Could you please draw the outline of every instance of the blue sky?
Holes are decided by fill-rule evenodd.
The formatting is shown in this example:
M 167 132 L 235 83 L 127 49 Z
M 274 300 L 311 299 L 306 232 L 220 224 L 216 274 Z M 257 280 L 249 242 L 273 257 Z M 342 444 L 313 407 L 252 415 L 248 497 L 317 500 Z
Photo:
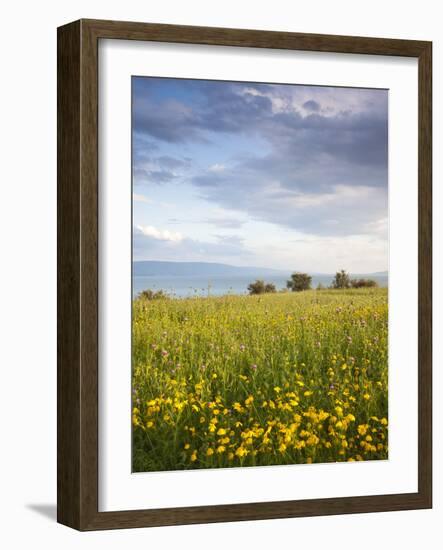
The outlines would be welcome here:
M 133 77 L 133 248 L 135 260 L 205 261 L 293 270 L 330 273 L 342 268 L 357 273 L 387 270 L 388 264 L 388 161 L 387 154 L 388 92 L 384 90 L 137 77 Z

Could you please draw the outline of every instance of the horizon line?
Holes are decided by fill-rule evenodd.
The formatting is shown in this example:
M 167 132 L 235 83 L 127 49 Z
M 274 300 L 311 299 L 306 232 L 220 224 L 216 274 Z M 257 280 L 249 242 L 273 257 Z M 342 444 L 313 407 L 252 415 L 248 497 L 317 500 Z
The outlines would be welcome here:
M 239 265 L 229 264 L 224 262 L 193 260 L 143 260 L 132 259 L 132 263 L 143 262 L 156 262 L 180 264 L 186 263 L 190 264 L 194 263 L 199 264 L 221 265 L 229 267 L 238 268 L 263 269 L 286 272 L 300 272 L 307 273 L 311 272 L 318 275 L 331 275 L 333 272 L 321 272 L 317 271 L 288 268 L 280 268 L 251 265 Z M 339 272 L 342 269 L 352 274 L 366 274 L 389 273 L 389 269 L 381 269 L 373 271 L 355 271 L 341 268 L 335 272 Z

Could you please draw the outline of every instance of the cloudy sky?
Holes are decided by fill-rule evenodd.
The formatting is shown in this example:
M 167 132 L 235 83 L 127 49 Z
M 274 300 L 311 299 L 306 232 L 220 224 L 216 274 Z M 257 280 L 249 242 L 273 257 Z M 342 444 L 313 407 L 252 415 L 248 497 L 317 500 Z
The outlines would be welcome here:
M 330 273 L 342 268 L 357 273 L 382 271 L 388 268 L 388 200 L 387 135 L 388 92 L 384 90 L 133 77 L 133 241 L 134 259 L 220 262 L 234 265 L 271 267 L 280 269 Z

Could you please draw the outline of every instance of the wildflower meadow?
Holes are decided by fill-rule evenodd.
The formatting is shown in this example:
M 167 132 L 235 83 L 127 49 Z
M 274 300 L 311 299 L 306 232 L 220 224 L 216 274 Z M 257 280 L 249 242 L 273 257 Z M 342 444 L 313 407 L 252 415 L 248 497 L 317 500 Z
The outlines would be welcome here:
M 133 471 L 152 471 L 388 459 L 388 312 L 387 289 L 383 288 L 354 289 L 272 293 L 254 296 L 228 295 L 217 297 L 165 298 L 151 300 L 140 297 L 133 300 L 133 368 L 132 379 Z

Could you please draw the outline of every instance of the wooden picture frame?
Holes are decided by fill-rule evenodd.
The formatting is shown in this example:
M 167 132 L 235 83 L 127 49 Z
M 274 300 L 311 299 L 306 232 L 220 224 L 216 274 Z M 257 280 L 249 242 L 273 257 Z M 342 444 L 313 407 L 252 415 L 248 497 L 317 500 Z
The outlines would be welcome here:
M 80 530 L 92 530 L 280 518 L 427 508 L 432 507 L 432 375 L 431 371 L 432 333 L 432 173 L 432 81 L 432 42 L 389 39 L 322 35 L 93 20 L 80 20 L 58 28 L 58 433 L 58 522 Z M 98 182 L 98 43 L 100 39 L 131 40 L 328 52 L 413 57 L 418 59 L 419 114 L 418 127 L 419 280 L 418 431 L 418 492 L 414 493 L 320 499 L 110 512 L 98 512 Z

